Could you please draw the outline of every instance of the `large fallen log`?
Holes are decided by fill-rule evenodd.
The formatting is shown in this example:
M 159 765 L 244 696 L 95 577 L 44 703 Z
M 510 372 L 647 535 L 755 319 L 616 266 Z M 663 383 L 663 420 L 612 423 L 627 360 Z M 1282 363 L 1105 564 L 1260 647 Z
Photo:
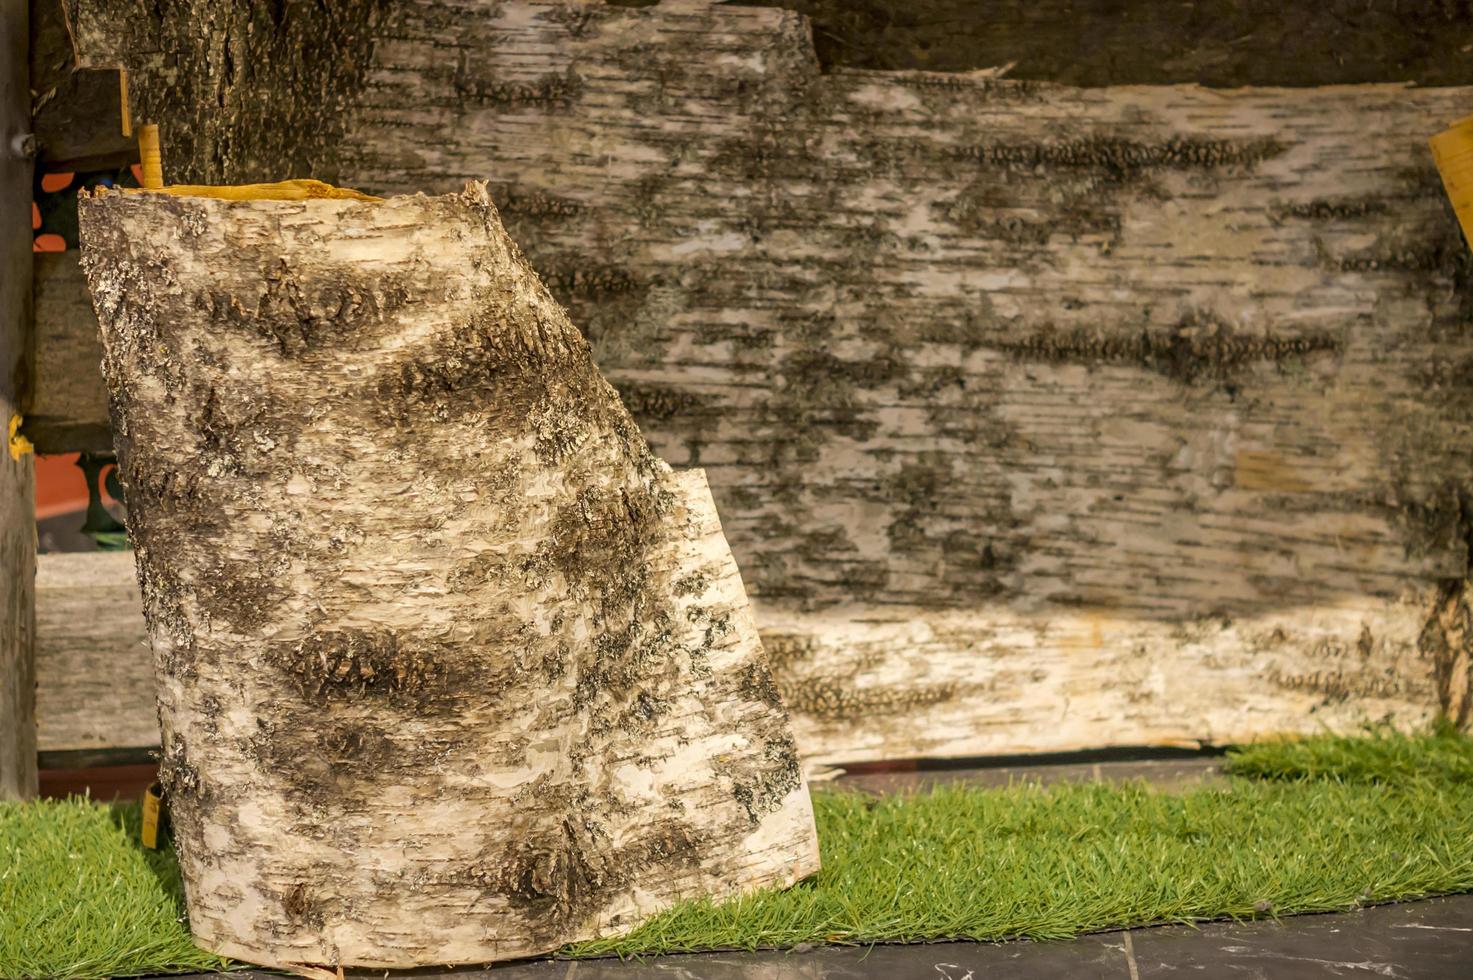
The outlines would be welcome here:
M 546 951 L 574 939 L 626 928 L 678 899 L 794 882 L 818 866 L 812 816 L 792 737 L 702 473 L 674 473 L 651 452 L 578 333 L 506 236 L 481 184 L 454 196 L 300 201 L 109 193 L 80 202 L 85 269 L 101 323 L 119 459 L 158 684 L 163 766 L 193 933 L 206 948 L 253 962 L 284 967 L 482 962 Z
M 1473 102 L 1473 89 L 1376 85 L 1220 91 L 1188 86 L 1081 89 L 971 75 L 817 69 L 804 19 L 784 11 L 668 0 L 648 9 L 519 0 L 277 7 L 209 2 L 163 8 L 136 0 L 73 0 L 74 33 L 85 63 L 129 66 L 139 111 L 162 122 L 184 177 L 202 181 L 263 179 L 280 166 L 389 193 L 489 176 L 514 236 L 587 331 L 600 361 L 666 459 L 706 467 L 806 753 L 826 760 L 1064 749 L 1093 745 L 1235 739 L 1383 719 L 1418 724 L 1440 711 L 1467 720 L 1469 472 L 1473 435 L 1473 272 L 1425 145 Z

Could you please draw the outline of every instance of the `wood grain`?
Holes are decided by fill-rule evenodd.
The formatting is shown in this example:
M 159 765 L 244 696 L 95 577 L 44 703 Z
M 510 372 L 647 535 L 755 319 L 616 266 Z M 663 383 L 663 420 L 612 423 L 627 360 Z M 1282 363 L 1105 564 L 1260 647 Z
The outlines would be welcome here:
M 158 746 L 159 738 L 154 679 L 132 553 L 128 551 L 39 555 L 36 585 L 36 620 L 37 734 L 39 751 L 48 752 Z
M 33 369 L 26 414 L 26 432 L 41 453 L 59 453 L 79 451 L 112 452 L 112 441 L 106 392 L 100 372 L 101 347 L 96 320 L 75 251 L 35 254 Z
M 20 154 L 14 139 L 30 131 L 26 47 L 28 14 L 26 0 L 0 0 L 0 214 L 5 218 L 0 230 L 0 800 L 33 796 L 37 790 L 34 651 L 34 577 L 36 540 L 32 456 L 13 457 L 6 447 L 11 420 L 20 410 L 21 394 L 26 375 L 31 315 L 31 235 L 28 219 L 33 167 L 31 159 Z
M 638 10 L 595 4 L 454 1 L 355 7 L 331 26 L 373 44 L 345 44 L 333 78 L 291 75 L 291 54 L 328 30 L 305 15 L 278 28 L 269 76 L 226 77 L 201 32 L 234 38 L 234 64 L 252 63 L 248 9 L 216 4 L 166 24 L 132 0 L 79 0 L 79 45 L 94 65 L 129 63 L 138 101 L 164 123 L 176 179 L 225 182 L 326 175 L 373 192 L 435 191 L 487 176 L 513 236 L 592 341 L 596 357 L 666 459 L 705 468 L 807 754 L 821 760 L 1224 739 L 1467 713 L 1466 650 L 1449 630 L 1467 576 L 1473 407 L 1473 271 L 1425 143 L 1468 109 L 1473 89 L 1384 85 L 1218 90 L 1181 86 L 1081 89 L 974 74 L 818 70 L 805 19 L 785 11 L 678 1 Z M 325 86 L 344 94 L 327 117 L 307 95 Z M 270 106 L 285 128 L 242 126 Z M 202 109 L 189 92 L 217 93 Z

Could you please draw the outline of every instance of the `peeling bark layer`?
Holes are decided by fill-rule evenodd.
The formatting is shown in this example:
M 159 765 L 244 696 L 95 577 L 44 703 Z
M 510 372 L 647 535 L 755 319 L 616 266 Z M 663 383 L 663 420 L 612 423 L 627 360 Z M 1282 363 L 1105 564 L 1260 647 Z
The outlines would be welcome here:
M 383 193 L 485 178 L 533 264 L 586 330 L 599 360 L 665 459 L 706 469 L 771 649 L 793 651 L 776 670 L 806 753 L 819 760 L 966 754 L 1237 737 L 1467 712 L 1457 657 L 1428 630 L 1468 578 L 1468 455 L 1473 446 L 1473 269 L 1426 149 L 1426 138 L 1466 113 L 1473 90 L 1378 85 L 1314 89 L 1072 88 L 970 75 L 818 69 L 804 18 L 785 11 L 668 0 L 646 10 L 568 3 L 425 0 L 374 13 L 373 44 L 344 57 L 333 134 L 293 176 L 327 172 Z M 130 63 L 139 96 L 165 124 L 181 179 L 263 179 L 273 161 L 205 117 L 248 103 L 254 85 L 200 45 L 239 66 L 310 27 L 310 11 L 272 31 L 248 31 L 237 4 L 225 41 L 182 14 L 158 21 L 137 0 L 77 0 L 83 56 Z M 218 96 L 214 106 L 177 99 L 179 74 Z M 270 96 L 307 106 L 319 81 Z
M 458 195 L 381 201 L 252 201 L 114 193 L 80 202 L 85 267 L 104 332 L 104 367 L 159 690 L 163 763 L 194 934 L 206 948 L 259 963 L 402 967 L 518 957 L 633 923 L 680 898 L 792 883 L 818 866 L 812 818 L 788 722 L 774 691 L 739 577 L 701 472 L 674 473 L 651 452 L 576 331 L 506 236 L 481 184 Z

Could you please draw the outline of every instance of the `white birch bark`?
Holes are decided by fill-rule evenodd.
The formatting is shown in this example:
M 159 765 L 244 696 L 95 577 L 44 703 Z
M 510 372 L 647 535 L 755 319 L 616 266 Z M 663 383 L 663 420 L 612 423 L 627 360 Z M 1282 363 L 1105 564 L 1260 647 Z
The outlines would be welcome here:
M 103 330 L 106 378 L 159 689 L 163 760 L 193 932 L 206 948 L 258 963 L 292 968 L 482 962 L 546 951 L 571 940 L 628 927 L 679 899 L 792 883 L 818 866 L 813 821 L 792 737 L 702 473 L 674 473 L 652 454 L 575 329 L 506 236 L 481 184 L 456 195 L 367 201 L 231 201 L 152 193 L 104 195 L 81 201 L 84 264 Z
M 518 242 L 587 332 L 601 363 L 664 458 L 706 469 L 769 644 L 807 756 L 831 761 L 1241 738 L 1383 720 L 1418 725 L 1438 712 L 1469 720 L 1468 582 L 1473 418 L 1473 269 L 1425 144 L 1473 104 L 1473 89 L 1389 85 L 1213 90 L 1188 85 L 1083 89 L 965 74 L 817 70 L 805 19 L 786 11 L 673 0 L 643 10 L 545 0 L 429 0 L 405 5 L 344 4 L 320 24 L 314 9 L 269 25 L 259 5 L 188 3 L 160 22 L 140 0 L 74 0 L 83 60 L 129 64 L 139 111 L 157 114 L 189 180 L 254 180 L 284 165 L 385 193 L 487 177 Z M 341 58 L 281 67 L 328 41 Z

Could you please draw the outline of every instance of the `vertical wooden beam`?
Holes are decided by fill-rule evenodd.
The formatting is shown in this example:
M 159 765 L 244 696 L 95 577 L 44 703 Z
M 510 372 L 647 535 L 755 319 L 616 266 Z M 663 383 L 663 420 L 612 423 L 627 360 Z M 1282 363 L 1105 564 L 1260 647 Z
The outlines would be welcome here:
M 29 454 L 11 454 L 9 443 L 10 422 L 20 411 L 32 304 L 32 263 L 30 217 L 34 141 L 31 137 L 28 71 L 28 0 L 0 0 L 0 167 L 0 435 L 7 443 L 0 451 L 0 799 L 33 796 L 37 787 L 35 714 L 34 631 L 35 532 L 33 462 Z

